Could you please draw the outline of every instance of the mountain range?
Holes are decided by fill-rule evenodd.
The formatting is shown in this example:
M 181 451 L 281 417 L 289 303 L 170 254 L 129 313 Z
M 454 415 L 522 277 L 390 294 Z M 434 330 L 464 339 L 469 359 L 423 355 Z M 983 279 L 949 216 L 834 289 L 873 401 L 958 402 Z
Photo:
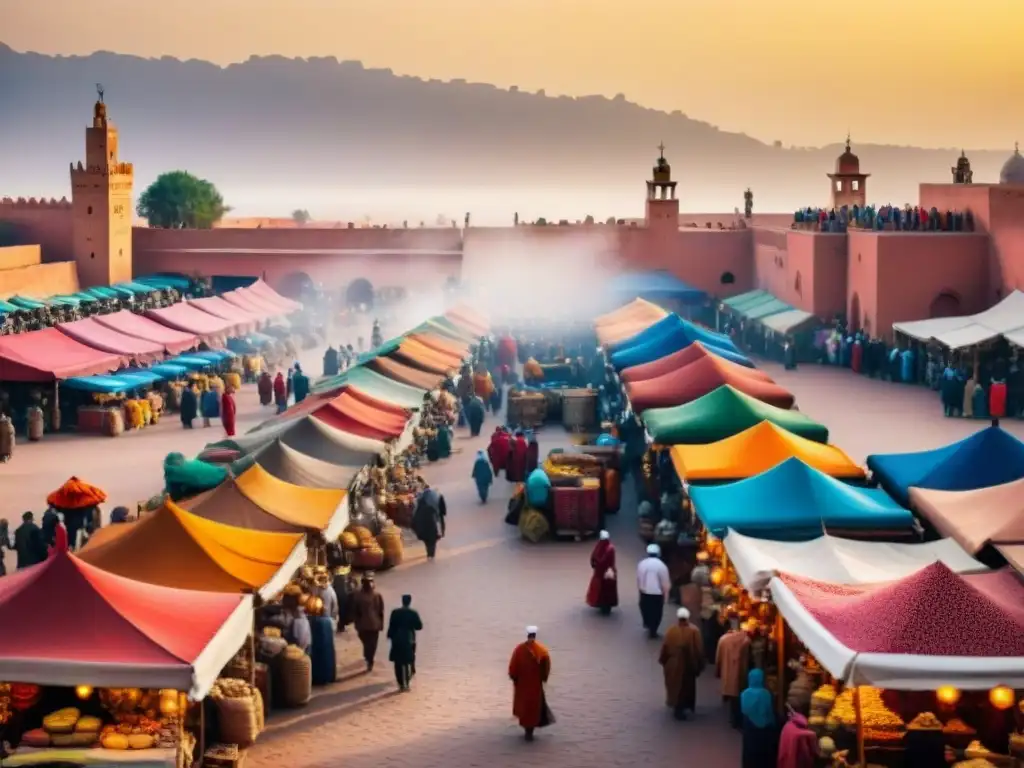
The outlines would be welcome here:
M 684 211 L 701 212 L 742 209 L 744 189 L 754 190 L 756 212 L 784 211 L 828 201 L 827 178 L 843 143 L 814 148 L 788 147 L 729 132 L 678 111 L 670 113 L 644 108 L 621 96 L 555 97 L 463 81 L 423 80 L 332 58 L 256 57 L 225 67 L 198 60 L 152 59 L 106 52 L 66 57 L 17 52 L 0 43 L 0 196 L 59 196 L 68 194 L 68 162 L 83 158 L 83 128 L 89 123 L 96 84 L 103 83 L 109 114 L 121 133 L 121 160 L 134 162 L 138 191 L 163 171 L 185 169 L 215 182 L 238 215 L 287 215 L 294 208 L 308 208 L 316 218 L 368 216 L 430 217 L 442 211 L 459 218 L 466 209 L 486 219 L 537 216 L 574 218 L 641 215 L 645 180 L 664 141 Z M 857 144 L 853 146 L 869 179 L 869 197 L 877 203 L 915 202 L 918 182 L 947 182 L 960 150 Z M 977 181 L 994 181 L 1009 152 L 968 150 Z M 786 109 L 790 95 L 780 88 L 778 109 Z

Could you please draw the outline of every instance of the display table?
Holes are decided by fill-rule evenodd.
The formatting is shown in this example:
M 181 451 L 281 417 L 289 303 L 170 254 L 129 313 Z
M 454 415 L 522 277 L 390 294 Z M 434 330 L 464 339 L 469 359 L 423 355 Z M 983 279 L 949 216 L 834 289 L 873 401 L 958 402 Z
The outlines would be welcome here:
M 177 748 L 156 748 L 136 750 L 112 750 L 99 747 L 50 747 L 42 748 L 20 747 L 11 751 L 10 755 L 2 761 L 5 768 L 61 763 L 72 765 L 88 766 L 92 768 L 124 768 L 128 766 L 145 766 L 149 768 L 175 768 L 177 764 Z

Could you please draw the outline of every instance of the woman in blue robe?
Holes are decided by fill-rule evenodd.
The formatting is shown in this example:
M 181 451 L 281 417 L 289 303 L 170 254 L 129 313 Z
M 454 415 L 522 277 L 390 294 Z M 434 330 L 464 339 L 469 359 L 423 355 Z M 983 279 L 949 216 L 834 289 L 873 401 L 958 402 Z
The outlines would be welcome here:
M 975 388 L 972 396 L 973 414 L 974 418 L 985 419 L 989 419 L 988 406 L 988 397 L 987 388 L 979 383 Z
M 494 480 L 494 473 L 486 454 L 483 450 L 478 451 L 471 475 L 476 485 L 481 503 L 486 503 L 488 498 L 489 490 Z
M 200 409 L 203 420 L 204 427 L 209 427 L 211 419 L 220 417 L 220 398 L 217 392 L 212 389 L 205 389 L 200 396 Z
M 777 759 L 777 733 L 771 693 L 764 687 L 764 672 L 756 668 L 749 671 L 748 686 L 741 694 L 740 705 L 742 716 L 742 768 L 775 768 Z

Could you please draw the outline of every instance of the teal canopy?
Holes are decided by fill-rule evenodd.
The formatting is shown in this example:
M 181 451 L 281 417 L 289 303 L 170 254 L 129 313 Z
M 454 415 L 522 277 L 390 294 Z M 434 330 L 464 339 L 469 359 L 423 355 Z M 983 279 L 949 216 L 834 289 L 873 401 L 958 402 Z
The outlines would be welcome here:
M 170 453 L 164 460 L 164 468 L 165 489 L 172 499 L 177 501 L 213 488 L 225 481 L 229 475 L 227 469 L 195 459 L 189 460 L 179 453 Z
M 361 365 L 378 358 L 386 356 L 391 354 L 399 349 L 403 337 L 399 336 L 385 341 L 379 346 L 366 352 L 360 354 L 357 358 L 357 363 Z
M 165 377 L 150 369 L 135 368 L 118 371 L 115 375 L 120 379 L 138 382 L 138 386 L 149 386 L 163 380 Z
M 111 288 L 103 286 L 88 287 L 85 292 L 95 296 L 96 298 L 105 300 L 122 298 L 121 297 L 126 294 L 116 291 Z
M 159 289 L 173 289 L 183 292 L 187 291 L 191 286 L 190 279 L 180 275 L 156 274 L 136 278 L 134 282 L 145 285 L 152 286 Z
M 166 380 L 175 380 L 184 377 L 189 372 L 189 368 L 183 365 L 179 365 L 172 362 L 165 362 L 152 365 L 147 370 L 157 375 Z
M 215 361 L 205 357 L 199 357 L 191 355 L 182 355 L 168 360 L 167 362 L 191 370 L 199 370 L 213 366 Z
M 22 310 L 22 308 L 10 302 L 0 299 L 0 313 L 6 313 L 17 312 Z
M 730 528 L 745 535 L 779 541 L 804 541 L 819 537 L 824 533 L 866 533 L 880 531 L 909 531 L 914 525 L 913 516 L 882 490 L 857 487 L 839 481 L 813 468 L 796 458 L 791 458 L 772 469 L 750 478 L 719 486 L 691 486 L 689 490 L 696 513 L 710 532 L 718 537 L 724 537 Z
M 192 357 L 206 359 L 216 363 L 226 359 L 234 358 L 238 355 L 226 349 L 212 349 L 208 350 L 189 352 L 187 356 Z
M 96 375 L 83 377 L 74 377 L 66 379 L 61 382 L 61 387 L 81 391 L 104 394 L 120 393 L 130 391 L 148 385 L 133 378 L 116 375 Z
M 35 310 L 45 308 L 45 303 L 34 299 L 18 296 L 13 296 L 8 299 L 8 301 L 23 310 Z
M 352 386 L 369 396 L 410 410 L 422 408 L 425 393 L 427 391 L 395 381 L 364 366 L 355 366 L 342 374 L 319 381 L 313 388 L 313 394 L 325 393 L 339 390 L 347 386 Z

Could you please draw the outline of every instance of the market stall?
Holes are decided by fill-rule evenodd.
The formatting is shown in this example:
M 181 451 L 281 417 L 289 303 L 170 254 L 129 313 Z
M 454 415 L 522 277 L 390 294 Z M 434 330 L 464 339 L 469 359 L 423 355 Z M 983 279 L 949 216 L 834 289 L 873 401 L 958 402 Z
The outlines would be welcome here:
M 367 366 L 357 366 L 337 376 L 322 380 L 313 387 L 313 394 L 339 392 L 346 387 L 352 387 L 378 400 L 410 410 L 421 409 L 424 397 L 428 390 L 419 386 L 406 384 L 396 378 L 372 370 Z M 435 383 L 430 389 L 436 388 Z
M 698 343 L 721 357 L 753 369 L 753 363 L 739 351 L 728 337 L 706 330 L 673 314 L 667 316 L 630 339 L 611 347 L 610 362 L 617 370 L 649 364 Z
M 991 426 L 957 442 L 930 451 L 896 454 L 877 454 L 868 456 L 867 465 L 876 480 L 896 499 L 905 504 L 909 502 L 910 487 L 949 491 L 967 491 L 990 487 L 1024 478 L 1024 443 L 1009 433 L 996 426 Z
M 104 326 L 124 335 L 161 345 L 164 351 L 170 355 L 176 355 L 199 346 L 200 340 L 195 334 L 173 329 L 150 319 L 127 310 L 120 311 L 105 315 L 98 315 L 93 318 L 97 324 Z
M 490 323 L 486 316 L 464 303 L 458 303 L 445 311 L 444 317 L 456 325 L 473 334 L 475 339 L 486 335 L 490 329 Z
M 469 356 L 471 347 L 469 343 L 458 341 L 428 329 L 415 329 L 407 334 L 407 338 L 411 339 L 447 357 L 464 360 Z
M 239 461 L 232 467 L 236 474 L 240 474 L 253 465 L 262 467 L 266 472 L 288 483 L 311 488 L 349 488 L 355 478 L 374 458 L 373 454 L 355 453 L 344 463 L 336 461 L 324 461 L 305 454 L 285 444 L 279 439 L 273 441 L 262 448 Z
M 338 430 L 311 415 L 307 414 L 294 419 L 277 422 L 234 437 L 208 444 L 199 457 L 230 462 L 255 452 L 277 439 L 299 452 L 325 461 L 345 464 L 353 462 L 353 454 L 378 455 L 385 450 L 385 443 Z
M 146 311 L 144 316 L 172 329 L 196 336 L 200 341 L 210 346 L 223 346 L 233 327 L 231 322 L 214 316 L 202 310 L 183 302 L 166 307 Z
M 143 365 L 163 359 L 165 355 L 164 345 L 157 342 L 147 340 L 125 334 L 98 321 L 97 317 L 90 317 L 67 323 L 57 324 L 57 329 L 74 340 L 93 348 L 132 360 L 136 364 Z
M 675 445 L 669 449 L 673 464 L 680 479 L 688 483 L 744 479 L 761 474 L 793 458 L 800 459 L 805 464 L 832 477 L 853 480 L 863 480 L 866 475 L 865 470 L 857 465 L 837 446 L 814 442 L 790 433 L 770 422 L 766 421 L 731 437 L 706 445 Z
M 395 359 L 386 356 L 373 359 L 366 364 L 369 369 L 397 382 L 425 391 L 435 390 L 444 378 L 442 374 L 428 372 L 405 364 Z
M 706 395 L 683 405 L 669 408 L 648 409 L 644 413 L 644 424 L 652 440 L 659 445 L 711 443 L 731 437 L 767 421 L 795 435 L 823 444 L 828 442 L 828 429 L 799 411 L 781 409 L 758 400 L 728 385 L 723 385 Z
M 619 372 L 620 379 L 627 383 L 632 383 L 659 377 L 665 375 L 707 356 L 714 356 L 718 358 L 740 366 L 743 370 L 737 372 L 767 381 L 771 380 L 767 374 L 752 367 L 743 365 L 714 347 L 706 346 L 700 342 L 695 342 L 680 350 L 650 362 L 626 368 Z
M 71 377 L 108 373 L 128 364 L 128 359 L 124 356 L 100 350 L 82 343 L 66 335 L 56 328 L 51 327 L 29 332 L 0 337 L 0 380 L 11 382 L 52 382 Z
M 421 343 L 410 337 L 403 337 L 399 342 L 397 349 L 387 355 L 414 368 L 443 377 L 450 372 L 457 371 L 462 365 L 462 358 L 457 355 L 450 355 L 433 349 Z
M 260 315 L 249 311 L 227 301 L 218 295 L 187 300 L 189 305 L 197 308 L 219 319 L 233 323 L 229 330 L 231 336 L 243 336 L 258 329 L 261 319 Z

